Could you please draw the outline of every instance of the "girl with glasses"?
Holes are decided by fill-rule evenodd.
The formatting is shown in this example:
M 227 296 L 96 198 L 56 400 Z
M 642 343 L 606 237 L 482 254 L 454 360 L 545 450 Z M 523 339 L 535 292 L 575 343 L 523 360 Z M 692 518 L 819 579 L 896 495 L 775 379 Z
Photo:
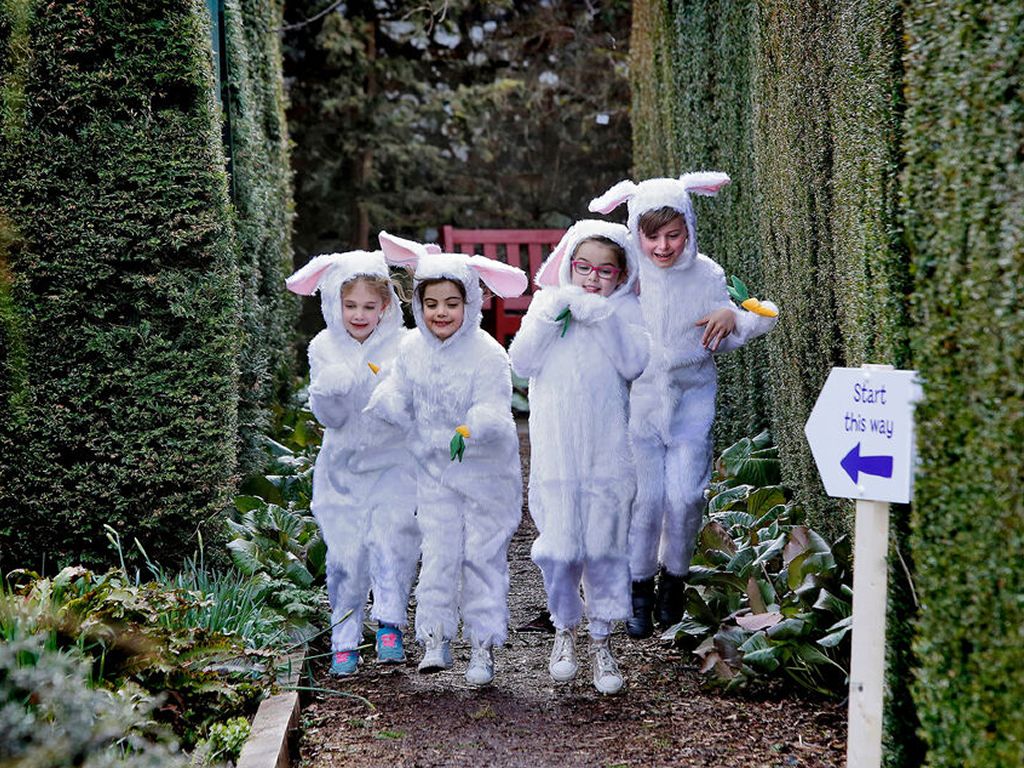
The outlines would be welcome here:
M 529 509 L 539 533 L 531 554 L 543 574 L 549 609 L 556 632 L 549 664 L 550 677 L 561 684 L 573 680 L 578 670 L 574 636 L 585 612 L 588 622 L 593 683 L 599 692 L 611 694 L 619 691 L 624 683 L 608 641 L 614 622 L 630 616 L 630 582 L 628 552 L 629 513 L 635 490 L 635 474 L 627 434 L 629 383 L 643 372 L 650 348 L 636 296 L 637 259 L 625 226 L 588 219 L 572 226 L 534 277 L 537 290 L 509 353 L 516 373 L 530 378 L 530 417 L 531 463 L 529 483 Z

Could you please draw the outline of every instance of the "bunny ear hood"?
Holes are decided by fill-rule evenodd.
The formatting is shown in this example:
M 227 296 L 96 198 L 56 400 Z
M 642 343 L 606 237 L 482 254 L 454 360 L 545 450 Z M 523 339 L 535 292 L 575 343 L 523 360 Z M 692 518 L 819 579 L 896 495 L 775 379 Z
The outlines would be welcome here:
M 693 262 L 697 253 L 697 236 L 695 215 L 691 200 L 691 194 L 713 196 L 730 181 L 728 174 L 712 171 L 705 171 L 684 174 L 678 178 L 659 178 L 649 179 L 636 184 L 630 181 L 619 182 L 602 195 L 590 202 L 590 211 L 608 213 L 624 201 L 627 203 L 628 217 L 627 223 L 629 230 L 639 246 L 639 218 L 644 213 L 664 207 L 672 208 L 684 216 L 688 232 L 688 242 L 685 250 L 673 269 L 686 268 Z
M 320 254 L 285 280 L 288 289 L 301 295 L 311 295 L 319 290 L 321 297 L 321 310 L 328 328 L 347 337 L 343 324 L 341 291 L 345 284 L 359 277 L 367 277 L 388 279 L 390 275 L 383 252 L 351 251 L 343 253 Z M 377 329 L 391 331 L 401 327 L 402 321 L 400 304 L 393 288 L 389 285 L 390 300 Z
M 412 307 L 417 326 L 430 345 L 449 346 L 465 335 L 473 333 L 480 325 L 483 295 L 480 284 L 481 280 L 497 295 L 507 298 L 521 295 L 528 285 L 528 278 L 522 270 L 507 264 L 478 255 L 443 253 L 438 246 L 431 244 L 426 245 L 382 232 L 379 237 L 385 256 L 391 264 L 414 268 Z M 463 324 L 452 336 L 442 342 L 435 337 L 424 327 L 422 303 L 418 289 L 423 280 L 448 279 L 464 286 L 466 302 Z
M 578 246 L 585 240 L 597 237 L 605 238 L 618 244 L 625 250 L 627 276 L 623 284 L 617 287 L 612 296 L 617 296 L 633 291 L 637 282 L 639 269 L 638 251 L 627 227 L 620 224 L 593 219 L 579 221 L 569 228 L 556 247 L 538 270 L 534 278 L 535 285 L 541 288 L 571 285 L 571 259 Z

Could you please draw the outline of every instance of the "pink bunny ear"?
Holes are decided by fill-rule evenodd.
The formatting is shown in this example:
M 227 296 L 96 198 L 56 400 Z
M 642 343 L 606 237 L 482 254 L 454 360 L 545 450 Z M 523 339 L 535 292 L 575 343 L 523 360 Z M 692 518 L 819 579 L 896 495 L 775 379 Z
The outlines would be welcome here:
M 379 234 L 379 241 L 385 257 L 389 264 L 415 269 L 420 258 L 428 253 L 428 249 L 419 243 L 392 235 L 382 230 Z
M 637 185 L 633 182 L 629 180 L 623 180 L 614 185 L 602 195 L 592 200 L 589 204 L 589 211 L 607 214 L 632 197 L 637 192 Z
M 341 259 L 344 254 L 336 253 L 321 254 L 313 258 L 309 262 L 286 279 L 286 287 L 291 291 L 300 295 L 311 295 L 315 293 L 325 273 Z
M 521 269 L 487 257 L 478 255 L 467 256 L 468 265 L 477 272 L 480 278 L 494 293 L 503 298 L 511 298 L 519 296 L 525 291 L 528 285 L 528 279 L 526 275 Z
M 575 224 L 563 236 L 557 245 L 539 269 L 534 278 L 535 285 L 543 287 L 548 286 L 557 287 L 560 283 L 561 266 L 568 248 L 568 244 L 574 237 Z
M 697 172 L 682 175 L 680 179 L 685 189 L 689 192 L 709 196 L 714 196 L 723 187 L 731 181 L 727 174 L 719 172 Z
M 425 250 L 429 254 L 438 254 L 443 253 L 442 247 L 434 243 L 429 243 L 424 245 Z

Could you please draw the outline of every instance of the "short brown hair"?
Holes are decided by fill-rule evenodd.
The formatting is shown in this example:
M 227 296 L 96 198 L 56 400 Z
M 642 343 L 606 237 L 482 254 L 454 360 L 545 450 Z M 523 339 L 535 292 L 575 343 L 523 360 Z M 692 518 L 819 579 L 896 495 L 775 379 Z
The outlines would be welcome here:
M 685 218 L 681 212 L 669 206 L 649 210 L 640 215 L 638 222 L 638 227 L 643 234 L 649 237 L 653 236 L 660 228 L 668 224 L 677 218 L 681 218 L 685 227 Z

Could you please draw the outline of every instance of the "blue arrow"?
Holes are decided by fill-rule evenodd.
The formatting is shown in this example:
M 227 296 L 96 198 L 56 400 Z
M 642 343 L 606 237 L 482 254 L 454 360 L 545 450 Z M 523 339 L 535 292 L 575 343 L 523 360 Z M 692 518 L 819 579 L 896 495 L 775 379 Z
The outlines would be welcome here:
M 858 473 L 888 478 L 892 477 L 893 469 L 893 456 L 860 456 L 860 442 L 853 447 L 841 461 L 841 466 L 847 473 L 855 484 L 858 482 Z

